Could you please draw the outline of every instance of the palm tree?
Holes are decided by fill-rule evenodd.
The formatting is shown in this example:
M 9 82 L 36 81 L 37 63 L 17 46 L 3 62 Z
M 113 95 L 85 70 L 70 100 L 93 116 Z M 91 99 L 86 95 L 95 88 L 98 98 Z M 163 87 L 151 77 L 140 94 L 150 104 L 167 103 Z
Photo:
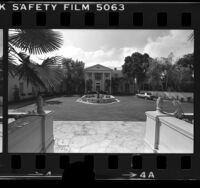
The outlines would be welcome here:
M 58 68 L 57 64 L 62 62 L 62 57 L 56 56 L 49 58 L 43 60 L 42 64 L 39 64 L 31 60 L 30 57 L 32 55 L 39 55 L 54 51 L 60 48 L 62 44 L 62 37 L 60 33 L 49 29 L 33 29 L 35 30 L 29 29 L 26 30 L 22 29 L 13 29 L 15 30 L 10 30 L 8 44 L 8 50 L 9 54 L 8 63 L 8 70 L 11 75 L 15 76 L 15 75 L 19 76 L 19 79 L 23 78 L 27 81 L 27 85 L 30 83 L 37 87 L 42 87 L 46 89 L 50 87 L 54 88 L 58 82 L 62 80 L 62 71 Z

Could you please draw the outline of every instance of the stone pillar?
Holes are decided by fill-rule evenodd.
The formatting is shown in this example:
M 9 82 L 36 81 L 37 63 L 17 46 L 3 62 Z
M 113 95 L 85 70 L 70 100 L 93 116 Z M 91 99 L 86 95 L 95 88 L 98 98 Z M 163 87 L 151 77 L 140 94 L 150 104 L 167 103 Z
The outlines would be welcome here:
M 147 118 L 146 121 L 145 140 L 146 144 L 150 146 L 151 150 L 156 153 L 193 153 L 194 135 L 194 125 L 187 122 L 166 114 L 164 114 L 158 111 L 147 111 L 149 112 L 145 112 Z
M 145 112 L 147 118 L 146 121 L 145 139 L 145 141 L 151 148 L 154 152 L 157 152 L 159 144 L 159 138 L 160 128 L 159 117 L 161 117 L 166 116 L 166 115 L 160 112 L 156 111 L 147 111 L 149 112 Z

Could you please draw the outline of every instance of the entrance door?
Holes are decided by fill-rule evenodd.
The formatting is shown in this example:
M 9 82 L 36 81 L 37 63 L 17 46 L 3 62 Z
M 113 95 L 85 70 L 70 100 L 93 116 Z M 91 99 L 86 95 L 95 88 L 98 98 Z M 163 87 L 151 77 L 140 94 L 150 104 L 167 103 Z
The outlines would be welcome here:
M 100 83 L 96 83 L 96 91 L 99 92 L 100 90 Z

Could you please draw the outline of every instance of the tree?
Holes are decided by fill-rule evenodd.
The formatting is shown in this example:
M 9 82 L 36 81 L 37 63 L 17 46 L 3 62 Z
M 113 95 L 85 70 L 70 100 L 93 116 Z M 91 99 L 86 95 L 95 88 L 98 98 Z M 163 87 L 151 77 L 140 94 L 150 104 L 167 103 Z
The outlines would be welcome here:
M 106 79 L 105 82 L 105 88 L 106 92 L 110 92 L 111 82 L 111 80 L 110 79 Z
M 147 77 L 148 83 L 150 86 L 152 90 L 163 90 L 162 81 L 162 64 L 160 64 L 158 60 L 155 59 L 151 61 L 149 67 L 148 66 Z
M 182 91 L 193 91 L 194 77 L 194 59 L 193 54 L 186 54 L 175 62 L 174 69 L 176 70 L 177 74 L 177 79 L 179 83 L 178 84 L 178 89 Z
M 178 65 L 176 66 L 181 66 L 185 68 L 189 68 L 192 74 L 194 70 L 194 54 L 193 53 L 191 54 L 187 54 L 182 57 L 181 58 L 177 60 L 176 64 Z
M 123 78 L 113 77 L 112 78 L 112 83 L 111 88 L 112 86 L 112 92 L 113 94 L 117 94 L 118 92 L 118 88 L 120 84 L 120 79 L 121 79 Z
M 136 85 L 136 89 L 140 90 L 142 86 L 143 85 L 146 78 L 146 73 L 148 69 L 149 65 L 149 63 L 151 59 L 149 55 L 145 53 L 146 54 L 141 54 L 137 52 L 136 52 L 129 56 L 125 57 L 125 62 L 122 66 L 122 71 L 125 76 L 127 76 L 127 77 L 130 81 L 134 81 L 135 85 Z
M 77 93 L 81 94 L 84 93 L 84 66 L 85 64 L 81 61 L 77 61 L 79 60 L 74 61 L 73 59 L 65 58 L 64 58 L 62 63 L 64 71 L 65 77 L 63 84 L 66 85 L 66 92 L 69 94 Z
M 162 72 L 162 77 L 163 89 L 165 90 L 169 90 L 170 88 L 169 86 L 172 84 L 173 80 L 172 81 L 173 70 L 173 66 L 172 64 L 174 56 L 173 53 L 170 53 L 167 58 L 162 57 L 159 61 L 160 61 L 160 65 L 161 67 L 160 71 Z
M 86 89 L 87 91 L 85 92 L 91 92 L 92 88 L 92 80 L 90 79 L 89 78 L 86 82 Z
M 59 81 L 60 81 L 62 77 L 62 73 L 56 65 L 61 62 L 62 58 L 57 56 L 45 59 L 41 65 L 30 59 L 31 55 L 37 55 L 46 53 L 51 52 L 60 48 L 62 44 L 62 37 L 59 32 L 54 31 L 49 29 L 39 29 L 35 30 L 29 29 L 13 29 L 15 30 L 10 30 L 9 34 L 8 45 L 9 49 L 8 50 L 9 53 L 8 66 L 9 73 L 14 76 L 19 76 L 20 80 L 22 78 L 27 81 L 27 85 L 30 83 L 36 87 L 41 87 L 46 89 L 50 87 L 54 88 Z

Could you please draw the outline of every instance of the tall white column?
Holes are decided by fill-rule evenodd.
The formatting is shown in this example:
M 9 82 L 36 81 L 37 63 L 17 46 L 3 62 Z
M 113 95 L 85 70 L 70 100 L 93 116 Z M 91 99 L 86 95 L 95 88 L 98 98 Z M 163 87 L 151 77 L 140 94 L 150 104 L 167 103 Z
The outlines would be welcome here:
M 95 72 L 92 72 L 92 91 L 95 91 Z
M 111 73 L 110 74 L 110 95 L 111 93 L 112 80 Z
M 87 92 L 86 83 L 86 78 L 87 80 L 86 76 L 86 72 L 84 73 L 85 85 L 85 94 Z
M 102 86 L 102 90 L 105 91 L 105 77 L 104 73 L 105 75 L 104 71 L 102 74 L 104 74 L 102 76 L 103 80 L 102 78 L 103 82 L 102 80 L 103 83 Z

